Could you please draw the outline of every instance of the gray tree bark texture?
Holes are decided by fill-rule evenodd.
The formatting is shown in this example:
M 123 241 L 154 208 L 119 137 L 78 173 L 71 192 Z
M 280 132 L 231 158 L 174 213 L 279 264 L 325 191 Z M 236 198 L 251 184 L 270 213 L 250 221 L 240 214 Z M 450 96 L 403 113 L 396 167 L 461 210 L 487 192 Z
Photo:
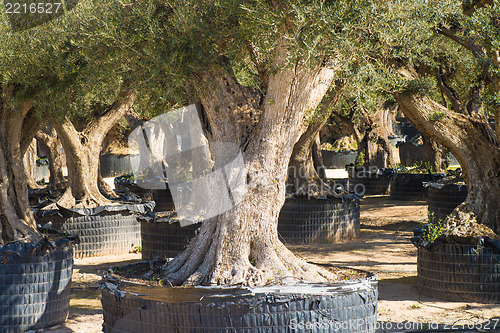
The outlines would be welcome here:
M 54 130 L 52 130 L 53 134 L 50 135 L 42 131 L 37 132 L 35 138 L 47 148 L 48 153 L 50 177 L 49 182 L 49 187 L 53 190 L 62 190 L 66 188 L 67 184 L 66 180 L 63 174 L 63 167 L 64 163 L 63 158 L 63 147 Z
M 322 268 L 311 265 L 295 257 L 278 239 L 277 228 L 278 216 L 285 199 L 288 164 L 295 144 L 307 127 L 304 121 L 307 110 L 315 109 L 327 91 L 334 78 L 336 71 L 333 64 L 312 69 L 298 65 L 291 69 L 278 69 L 284 60 L 286 51 L 283 47 L 278 52 L 274 65 L 274 74 L 269 76 L 267 93 L 263 98 L 255 91 L 239 84 L 227 61 L 223 61 L 217 71 L 199 73 L 199 82 L 207 84 L 198 90 L 204 115 L 209 123 L 211 140 L 237 144 L 242 152 L 247 173 L 248 194 L 243 202 L 232 209 L 216 217 L 203 222 L 199 234 L 190 244 L 186 250 L 165 267 L 166 278 L 174 284 L 233 285 L 261 285 L 278 281 L 286 276 L 315 281 L 324 281 L 334 277 L 332 273 Z
M 68 171 L 68 188 L 61 198 L 59 199 L 58 204 L 64 207 L 80 207 L 91 208 L 108 204 L 111 202 L 103 196 L 99 189 L 99 158 L 103 140 L 108 132 L 124 115 L 131 107 L 135 99 L 136 93 L 130 89 L 126 89 L 119 94 L 117 101 L 104 114 L 90 122 L 80 133 L 67 117 L 64 121 L 59 121 L 55 120 L 51 122 L 56 130 L 66 154 L 66 163 Z
M 27 179 L 22 161 L 21 144 L 20 146 L 23 125 L 31 106 L 30 102 L 26 101 L 16 110 L 12 110 L 9 106 L 9 102 L 14 92 L 14 87 L 1 87 L 2 94 L 0 98 L 0 228 L 0 244 L 16 240 L 38 240 L 39 236 L 36 230 L 36 223 L 29 205 L 27 189 Z

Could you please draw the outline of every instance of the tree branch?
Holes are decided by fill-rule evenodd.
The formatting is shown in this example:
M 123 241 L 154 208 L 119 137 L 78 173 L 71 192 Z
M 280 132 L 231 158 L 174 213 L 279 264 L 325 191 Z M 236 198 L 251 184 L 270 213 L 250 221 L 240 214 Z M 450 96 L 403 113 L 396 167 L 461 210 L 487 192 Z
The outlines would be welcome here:
M 246 41 L 246 43 L 245 43 L 249 53 L 251 61 L 253 62 L 256 67 L 258 73 L 264 85 L 267 87 L 269 78 L 262 64 L 257 59 L 257 55 L 256 57 L 255 51 L 251 42 L 250 41 Z
M 130 88 L 128 88 L 119 94 L 117 99 L 104 114 L 90 122 L 86 127 L 83 132 L 87 139 L 93 141 L 96 145 L 100 145 L 109 131 L 127 112 L 131 108 L 136 96 L 136 92 Z
M 459 97 L 454 89 L 448 85 L 446 76 L 441 68 L 439 68 L 436 74 L 437 82 L 439 88 L 442 94 L 444 94 L 448 99 L 451 102 L 453 110 L 458 113 L 464 113 L 464 109 L 463 108 L 462 103 L 459 98 Z

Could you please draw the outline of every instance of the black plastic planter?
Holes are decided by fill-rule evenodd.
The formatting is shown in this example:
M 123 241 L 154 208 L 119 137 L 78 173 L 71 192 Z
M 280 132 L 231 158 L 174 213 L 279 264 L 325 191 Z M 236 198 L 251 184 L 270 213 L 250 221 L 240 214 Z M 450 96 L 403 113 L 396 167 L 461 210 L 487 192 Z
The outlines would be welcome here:
M 479 240 L 477 245 L 462 244 L 436 243 L 427 250 L 419 246 L 417 265 L 418 275 L 417 279 L 419 291 L 426 295 L 452 301 L 467 301 L 487 303 L 500 303 L 500 249 Z
M 322 199 L 292 198 L 286 201 L 280 213 L 278 224 L 278 233 L 285 242 L 296 244 L 308 244 L 344 241 L 359 237 L 360 229 L 360 213 L 359 200 L 354 198 L 345 199 L 327 198 Z
M 116 154 L 105 154 L 100 156 L 100 169 L 102 177 L 113 177 L 124 174 L 132 172 L 132 168 L 130 160 L 130 155 Z
M 431 184 L 428 190 L 428 202 L 429 220 L 431 223 L 443 220 L 459 205 L 466 200 L 468 191 L 466 185 L 452 184 L 445 185 L 439 188 L 436 187 Z
M 355 163 L 357 152 L 355 151 L 341 151 L 339 152 L 323 150 L 322 155 L 323 161 L 325 168 L 332 169 L 344 169 L 346 165 Z
M 73 265 L 72 248 L 70 242 L 51 244 L 57 247 L 47 252 L 39 244 L 27 243 L 12 243 L 0 247 L 0 333 L 16 333 L 28 330 L 41 329 L 64 323 L 69 313 L 70 289 Z
M 292 332 L 361 332 L 366 333 L 375 332 L 377 304 L 377 279 L 375 275 L 371 275 L 366 278 L 319 284 L 301 283 L 264 287 L 243 288 L 217 287 L 176 287 L 172 288 L 134 285 L 123 281 L 118 285 L 108 282 L 104 283 L 102 289 L 102 301 L 104 320 L 103 331 L 107 333 L 144 332 L 269 332 L 273 333 Z
M 156 204 L 155 209 L 156 212 L 175 211 L 175 207 L 172 195 L 168 186 L 168 183 L 164 183 L 166 184 L 166 189 L 156 190 L 152 190 L 153 200 Z
M 387 172 L 376 167 L 370 166 L 357 166 L 355 167 L 348 167 L 347 169 L 349 177 L 349 191 L 352 193 L 357 193 L 361 195 L 376 195 L 385 194 L 388 192 L 390 180 Z
M 112 206 L 104 206 L 93 209 L 63 209 L 48 211 L 36 211 L 37 221 L 42 224 L 52 221 L 52 228 L 74 235 L 80 236 L 80 244 L 75 245 L 74 252 L 75 258 L 79 258 L 108 255 L 116 255 L 129 253 L 141 245 L 140 224 L 137 218 L 137 214 L 143 214 L 152 209 L 153 205 L 152 203 L 141 204 Z
M 187 246 L 192 238 L 195 237 L 201 224 L 195 224 L 183 227 L 181 227 L 178 221 L 175 217 L 168 217 L 166 218 L 150 219 L 150 221 L 142 220 L 141 218 L 141 230 L 142 256 L 143 260 L 149 260 L 154 254 L 162 258 L 172 258 L 184 250 Z
M 394 200 L 425 200 L 428 196 L 428 188 L 424 186 L 423 182 L 434 182 L 442 178 L 445 175 L 431 174 L 422 174 L 400 173 L 394 173 L 390 181 L 390 198 Z

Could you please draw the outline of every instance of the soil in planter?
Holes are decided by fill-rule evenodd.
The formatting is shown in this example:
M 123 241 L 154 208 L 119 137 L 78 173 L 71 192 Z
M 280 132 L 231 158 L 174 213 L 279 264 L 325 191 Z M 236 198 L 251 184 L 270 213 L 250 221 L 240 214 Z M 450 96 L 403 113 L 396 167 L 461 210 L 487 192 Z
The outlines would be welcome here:
M 123 275 L 106 279 L 102 289 L 102 301 L 104 313 L 103 332 L 143 332 L 150 331 L 175 332 L 179 331 L 186 332 L 254 332 L 259 331 L 280 332 L 291 331 L 302 332 L 311 331 L 305 325 L 321 325 L 327 330 L 339 332 L 375 332 L 378 294 L 376 276 L 346 268 L 335 268 L 342 281 L 319 284 L 290 281 L 281 281 L 280 285 L 251 288 L 227 287 L 180 287 L 168 288 L 160 286 L 156 281 L 134 281 L 130 283 L 123 281 L 117 285 L 112 281 L 118 281 Z M 132 269 L 131 265 L 122 267 L 118 271 L 128 277 Z M 350 322 L 361 323 L 355 327 L 349 326 Z M 149 268 L 149 263 L 142 263 L 144 269 Z
M 278 232 L 280 236 L 286 243 L 301 244 L 307 244 L 335 242 L 344 241 L 359 237 L 360 229 L 360 219 L 359 200 L 352 198 L 328 198 L 318 199 L 301 197 L 287 199 L 281 211 L 278 222 Z

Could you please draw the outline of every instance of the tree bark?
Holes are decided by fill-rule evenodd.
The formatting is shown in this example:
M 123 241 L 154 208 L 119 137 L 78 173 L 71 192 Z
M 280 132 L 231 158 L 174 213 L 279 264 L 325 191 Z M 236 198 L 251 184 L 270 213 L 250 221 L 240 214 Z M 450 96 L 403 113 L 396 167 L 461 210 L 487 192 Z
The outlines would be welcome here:
M 317 167 L 314 162 L 313 151 L 319 132 L 329 117 L 325 117 L 325 119 L 309 124 L 308 128 L 301 136 L 295 145 L 290 159 L 288 172 L 287 191 L 289 195 L 301 195 L 311 197 L 322 197 L 328 195 L 329 191 L 329 186 L 325 183 L 325 179 L 321 176 Z M 324 168 L 321 172 L 324 174 Z
M 24 171 L 20 144 L 21 140 L 22 127 L 26 117 L 31 107 L 29 101 L 24 102 L 18 110 L 12 110 L 8 104 L 15 88 L 11 87 L 2 87 L 2 95 L 0 95 L 0 221 L 1 225 L 0 234 L 0 244 L 22 239 L 35 241 L 39 239 L 35 220 L 29 205 L 27 189 L 27 178 Z
M 344 84 L 338 80 L 335 91 L 331 94 L 326 96 L 322 102 L 323 105 L 318 112 L 318 115 L 314 114 L 312 116 L 315 121 L 310 122 L 306 130 L 300 137 L 294 146 L 289 164 L 287 187 L 288 194 L 301 195 L 312 197 L 324 197 L 331 193 L 330 189 L 326 181 L 326 175 L 320 148 L 319 134 L 321 130 L 328 121 L 331 112 L 342 96 Z
M 244 200 L 231 210 L 203 222 L 199 234 L 190 244 L 188 248 L 166 266 L 167 279 L 176 284 L 235 285 L 262 285 L 279 280 L 287 276 L 317 281 L 332 278 L 332 273 L 296 258 L 278 239 L 277 228 L 278 215 L 285 200 L 287 169 L 294 145 L 305 128 L 303 120 L 306 110 L 315 109 L 325 94 L 333 79 L 336 71 L 333 66 L 310 69 L 298 65 L 293 69 L 278 69 L 285 58 L 286 49 L 280 49 L 274 64 L 274 74 L 269 76 L 267 93 L 261 104 L 259 93 L 239 85 L 226 60 L 218 71 L 199 73 L 199 81 L 208 84 L 198 91 L 211 131 L 211 135 L 215 141 L 235 143 L 241 148 L 246 167 L 248 192 Z
M 434 140 L 428 137 L 424 137 L 424 149 L 426 160 L 428 161 L 429 165 L 434 173 L 445 173 L 448 166 L 446 158 L 443 147 Z
M 391 110 L 391 106 L 385 103 L 377 109 L 375 113 L 370 113 L 362 107 L 359 108 L 363 116 L 363 121 L 364 135 L 359 146 L 358 152 L 365 151 L 364 160 L 364 164 L 370 166 L 376 166 L 379 168 L 385 168 L 394 165 L 394 160 L 393 151 L 388 136 L 392 132 L 391 128 L 394 116 L 394 110 Z
M 24 169 L 26 174 L 28 187 L 34 189 L 38 187 L 36 180 L 37 176 L 36 161 L 37 157 L 36 144 L 36 140 L 33 138 L 24 153 L 23 160 Z
M 459 217 L 463 223 L 470 223 L 476 221 L 489 227 L 497 234 L 500 230 L 500 203 L 497 199 L 500 195 L 500 148 L 497 138 L 491 136 L 491 129 L 486 117 L 464 115 L 453 112 L 425 96 L 414 94 L 396 94 L 396 98 L 404 113 L 421 132 L 450 150 L 459 162 L 465 175 L 468 188 L 468 196 L 465 202 L 455 210 L 455 216 Z M 448 223 L 458 224 L 457 220 L 453 220 Z
M 53 135 L 50 135 L 42 131 L 36 132 L 35 138 L 47 148 L 48 154 L 50 178 L 49 183 L 49 187 L 53 190 L 62 190 L 66 188 L 66 181 L 63 174 L 63 148 L 61 143 L 56 134 L 52 129 Z
M 131 107 L 136 96 L 135 92 L 128 88 L 119 94 L 117 101 L 102 115 L 92 121 L 79 133 L 68 118 L 61 122 L 54 119 L 52 123 L 57 132 L 66 153 L 66 160 L 68 172 L 68 188 L 58 202 L 58 204 L 64 207 L 83 207 L 87 208 L 105 205 L 111 203 L 102 194 L 99 189 L 99 158 L 103 140 L 108 132 L 124 115 Z

